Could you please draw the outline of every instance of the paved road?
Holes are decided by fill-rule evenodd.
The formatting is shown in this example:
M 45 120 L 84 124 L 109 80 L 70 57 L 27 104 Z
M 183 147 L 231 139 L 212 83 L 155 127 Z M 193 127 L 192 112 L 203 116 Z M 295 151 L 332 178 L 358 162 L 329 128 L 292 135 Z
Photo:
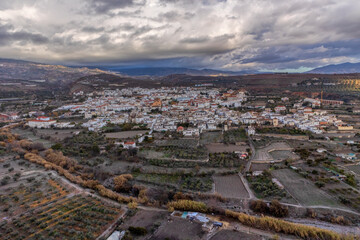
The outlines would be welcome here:
M 127 211 L 125 211 L 112 223 L 114 224 L 112 224 L 100 235 L 95 239 L 99 240 L 100 239 L 104 239 L 110 236 L 117 226 L 117 224 L 121 218 L 122 220 L 126 214 Z
M 253 142 L 252 138 L 249 135 L 249 143 L 251 150 L 251 155 L 245 167 L 245 172 L 248 172 L 250 169 L 252 160 L 254 160 L 256 153 L 256 149 Z

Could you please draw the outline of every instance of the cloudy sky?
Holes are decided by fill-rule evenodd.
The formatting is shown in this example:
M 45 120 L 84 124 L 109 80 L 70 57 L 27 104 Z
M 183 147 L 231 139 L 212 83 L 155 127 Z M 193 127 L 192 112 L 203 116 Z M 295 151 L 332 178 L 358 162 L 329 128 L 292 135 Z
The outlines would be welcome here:
M 197 68 L 212 68 L 230 70 L 256 69 L 261 70 L 283 70 L 290 69 L 298 71 L 334 63 L 351 62 L 360 62 L 360 0 L 193 0 L 18 0 L 0 0 L 0 57 L 70 65 L 113 65 L 190 67 Z

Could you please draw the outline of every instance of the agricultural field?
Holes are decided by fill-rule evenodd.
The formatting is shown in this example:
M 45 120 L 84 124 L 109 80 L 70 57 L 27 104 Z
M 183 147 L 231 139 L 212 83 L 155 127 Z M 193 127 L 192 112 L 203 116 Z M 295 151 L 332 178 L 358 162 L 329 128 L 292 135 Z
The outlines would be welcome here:
M 269 152 L 269 153 L 275 161 L 276 160 L 284 160 L 289 159 L 294 160 L 299 158 L 298 156 L 291 151 L 287 150 L 276 150 Z
M 324 191 L 335 197 L 342 203 L 347 206 L 352 208 L 355 210 L 360 211 L 360 190 L 354 188 L 345 183 L 340 181 L 341 182 L 336 183 L 326 184 L 324 188 Z
M 133 173 L 135 180 L 141 183 L 148 183 L 162 186 L 166 186 L 180 190 L 185 190 L 206 192 L 211 190 L 213 182 L 211 177 L 211 173 L 207 174 L 199 174 L 194 176 L 193 174 L 178 173 L 172 174 L 147 173 Z
M 169 214 L 167 211 L 155 211 L 136 209 L 138 210 L 133 210 L 129 212 L 130 214 L 125 218 L 123 223 L 118 227 L 118 230 L 122 231 L 123 230 L 128 230 L 130 226 L 131 227 L 143 228 L 146 229 L 147 233 L 144 237 L 149 237 L 149 235 L 155 232 L 159 227 L 161 225 L 165 222 Z M 133 237 L 138 237 L 134 234 L 130 233 Z
M 117 139 L 124 139 L 133 138 L 140 135 L 144 134 L 149 131 L 145 130 L 138 130 L 136 131 L 127 131 L 117 132 L 105 133 L 106 138 Z
M 287 143 L 283 142 L 274 142 L 267 146 L 262 148 L 258 148 L 255 155 L 254 160 L 258 161 L 262 161 L 266 162 L 267 161 L 280 160 L 284 160 L 288 156 L 292 158 L 296 158 L 298 156 L 292 153 L 292 149 Z
M 44 176 L 37 179 L 33 177 L 28 178 L 28 185 L 32 185 L 26 187 L 22 182 L 18 187 L 7 188 L 3 187 L 0 196 L 0 208 L 1 212 L 0 217 L 5 217 L 11 215 L 16 215 L 25 212 L 29 209 L 35 208 L 39 206 L 45 205 L 55 200 L 63 198 L 69 194 L 69 191 L 61 186 L 60 184 L 53 180 Z
M 355 174 L 360 175 L 360 165 L 353 165 L 349 166 L 346 166 L 346 168 L 347 168 L 355 173 Z
M 275 160 L 273 158 L 266 149 L 257 149 L 255 155 L 254 160 L 259 161 L 267 162 Z
M 270 168 L 270 164 L 268 163 L 252 163 L 251 166 L 250 171 L 254 172 L 255 171 L 262 171 L 266 170 Z
M 212 143 L 219 143 L 223 141 L 223 136 L 221 131 L 215 131 L 211 132 L 203 132 L 200 136 L 200 144 L 204 145 Z
M 232 169 L 236 168 L 237 169 L 242 168 L 246 165 L 246 160 L 240 159 L 238 154 L 232 153 L 209 153 L 209 160 L 203 160 L 199 161 L 191 160 L 186 161 L 184 160 L 176 160 L 161 158 L 153 158 L 146 160 L 146 164 L 162 167 L 173 168 L 193 168 L 197 166 L 208 168 L 218 168 L 216 169 L 223 168 Z
M 247 136 L 245 130 L 246 129 L 238 128 L 240 129 L 235 129 L 229 130 L 225 132 L 224 133 L 224 138 L 223 142 L 227 144 L 234 144 L 240 142 L 246 141 L 247 140 Z
M 211 167 L 233 168 L 236 167 L 242 167 L 246 164 L 246 160 L 240 159 L 238 154 L 234 153 L 210 153 L 209 156 L 209 162 L 208 162 L 204 165 Z
M 62 151 L 65 156 L 74 157 L 80 159 L 84 159 L 89 160 L 90 158 L 94 158 L 100 155 L 100 147 L 105 147 L 107 143 L 106 139 L 104 134 L 98 134 L 100 133 L 82 131 L 78 134 L 61 142 L 58 142 L 52 146 L 53 149 Z M 103 160 L 99 159 L 96 164 L 100 164 Z M 86 162 L 82 162 L 81 164 L 86 164 Z M 90 161 L 93 162 L 95 161 Z
M 195 147 L 191 148 L 175 146 L 176 145 L 172 145 L 168 146 L 159 146 L 152 148 L 142 149 L 140 152 L 140 156 L 150 159 L 150 158 L 165 159 L 184 160 L 203 161 L 207 160 L 208 156 L 208 153 L 206 148 L 202 147 Z
M 245 198 L 249 198 L 249 194 L 246 189 L 243 183 L 238 175 L 228 175 L 226 176 L 214 176 L 215 190 L 215 192 L 226 198 L 238 198 L 242 199 Z
M 72 129 L 61 129 L 57 130 L 51 129 L 37 129 L 36 131 L 36 135 L 41 137 L 44 138 L 50 138 L 51 140 L 58 141 L 62 141 L 67 138 L 72 137 L 74 132 L 77 132 L 82 130 Z
M 20 137 L 24 139 L 28 139 L 35 143 L 41 143 L 47 148 L 51 147 L 53 143 L 49 140 L 43 139 L 35 134 L 30 130 L 26 129 L 16 128 L 17 129 L 13 129 L 12 132 L 19 135 Z
M 198 144 L 198 140 L 194 139 L 171 139 L 169 140 L 155 140 L 155 142 L 154 142 L 156 146 L 175 146 L 181 148 L 197 148 Z
M 254 145 L 256 148 L 260 148 L 265 147 L 273 141 L 277 140 L 276 139 L 271 137 L 263 136 L 259 137 L 255 136 L 254 135 L 253 140 Z
M 272 181 L 272 178 L 271 173 L 267 172 L 263 172 L 263 174 L 256 176 L 248 176 L 247 179 L 248 181 L 250 186 L 254 192 L 257 197 L 261 199 L 271 200 L 275 199 L 280 200 L 283 202 L 292 203 L 296 203 L 287 192 Z
M 204 235 L 202 228 L 200 223 L 192 222 L 188 220 L 179 218 L 175 218 L 167 222 L 166 222 L 159 227 L 158 229 L 150 239 L 152 240 L 163 239 L 169 239 L 188 240 L 186 239 L 198 240 L 203 239 Z
M 76 235 L 78 239 L 94 239 L 98 236 L 112 223 L 121 215 L 122 210 L 118 207 L 104 205 L 100 200 L 95 198 L 77 195 L 72 197 L 52 200 L 51 205 L 50 203 L 40 206 L 34 208 L 30 207 L 26 213 L 14 217 L 9 221 L 3 220 L 0 225 L 0 233 L 2 239 L 49 239 L 70 238 Z
M 230 230 L 222 230 L 218 232 L 209 240 L 222 240 L 237 239 L 256 240 L 261 240 L 264 238 L 258 235 L 241 232 Z
M 242 152 L 246 152 L 246 151 L 249 147 L 247 144 L 243 145 L 226 144 L 218 143 L 212 143 L 205 145 L 205 146 L 211 154 L 212 153 L 230 152 L 235 152 L 237 151 Z
M 297 173 L 289 169 L 282 169 L 280 170 L 276 170 L 272 171 L 272 175 L 278 179 L 284 186 L 287 191 L 302 205 L 307 206 L 324 206 L 333 207 L 346 208 L 346 207 L 337 202 L 335 199 L 317 187 L 316 187 L 314 183 L 304 178 Z
M 1 184 L 0 189 L 0 239 L 63 239 L 61 238 L 69 239 L 76 234 L 77 239 L 94 239 L 98 236 L 122 214 L 123 210 L 117 205 L 109 206 L 97 198 L 81 195 L 78 188 L 59 177 L 55 172 L 42 170 L 42 168 L 22 159 L 17 159 L 10 155 L 3 157 L 0 167 Z
M 138 151 L 138 156 L 143 157 L 149 159 L 161 159 L 165 158 L 165 154 L 164 152 L 156 151 L 151 149 L 147 149 L 141 148 L 139 152 Z

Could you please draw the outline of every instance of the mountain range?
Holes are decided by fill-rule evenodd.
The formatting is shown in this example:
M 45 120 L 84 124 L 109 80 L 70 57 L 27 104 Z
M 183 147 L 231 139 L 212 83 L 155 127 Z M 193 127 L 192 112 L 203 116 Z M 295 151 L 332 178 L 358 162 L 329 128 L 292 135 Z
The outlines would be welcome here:
M 61 65 L 55 65 L 32 62 L 28 61 L 9 59 L 0 59 L 0 80 L 4 81 L 7 80 L 18 80 L 35 81 L 48 83 L 55 84 L 66 84 L 70 81 L 74 81 L 81 77 L 91 75 L 108 73 L 110 72 L 97 69 L 91 69 L 84 67 L 80 67 L 76 68 L 68 67 Z
M 354 73 L 360 73 L 360 63 L 351 63 L 347 62 L 347 63 L 338 64 L 334 64 L 321 67 L 313 69 L 313 70 L 307 72 L 310 73 L 329 74 L 335 74 Z
M 54 65 L 11 59 L 0 59 L 0 80 L 8 80 L 12 79 L 32 81 L 33 80 L 44 80 L 48 83 L 57 84 L 66 84 L 85 76 L 101 74 L 112 74 L 116 73 L 116 75 L 133 77 L 138 76 L 159 77 L 163 77 L 176 74 L 194 76 L 237 76 L 253 74 L 266 74 L 255 70 L 231 71 L 208 69 L 176 68 L 177 67 L 136 67 L 128 68 L 112 66 L 86 67 L 72 67 L 60 65 Z M 344 63 L 342 64 L 336 64 L 319 67 L 305 73 L 328 74 L 360 73 L 360 63 Z
M 197 76 L 230 76 L 250 74 L 254 74 L 261 73 L 255 70 L 233 71 L 229 71 L 210 69 L 194 69 L 190 68 L 168 67 L 134 67 L 130 68 L 114 67 L 109 67 L 106 66 L 102 67 L 97 67 L 97 68 L 118 73 L 122 75 L 135 76 L 156 76 L 160 77 L 175 74 L 183 74 Z

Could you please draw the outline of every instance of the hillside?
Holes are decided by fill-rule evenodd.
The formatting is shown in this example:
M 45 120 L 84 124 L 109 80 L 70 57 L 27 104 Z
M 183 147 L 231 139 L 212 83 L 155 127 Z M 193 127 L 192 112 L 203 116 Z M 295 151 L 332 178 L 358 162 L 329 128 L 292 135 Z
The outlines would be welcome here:
M 151 80 L 144 80 L 127 77 L 122 77 L 117 75 L 109 74 L 99 74 L 95 75 L 91 75 L 82 77 L 75 81 L 69 85 L 69 92 L 71 93 L 79 91 L 90 92 L 96 90 L 101 90 L 105 88 L 108 89 L 118 89 L 130 87 L 144 87 L 155 88 L 161 86 L 161 84 L 159 81 Z
M 0 59 L 0 80 L 4 81 L 5 80 L 9 81 L 13 79 L 21 80 L 30 81 L 34 83 L 38 82 L 38 83 L 42 82 L 49 83 L 62 84 L 70 82 L 84 76 L 96 74 L 105 73 L 105 71 L 97 69 L 81 68 L 72 68 L 60 65 L 53 65 L 31 62 L 19 60 L 5 59 Z
M 26 95 L 35 93 L 43 95 L 55 90 L 55 91 L 65 89 L 71 83 L 82 77 L 97 74 L 107 73 L 103 70 L 84 68 L 72 68 L 64 66 L 44 64 L 19 60 L 7 59 L 0 59 L 0 98 L 19 97 Z
M 98 67 L 101 69 L 108 70 L 119 73 L 123 75 L 134 76 L 165 76 L 175 74 L 182 74 L 200 76 L 215 76 L 219 75 L 228 76 L 258 73 L 257 71 L 238 71 L 236 72 L 232 71 L 228 71 L 209 69 L 195 69 L 187 68 L 165 67 L 159 67 L 137 68 L 130 68 L 110 67 Z
M 343 63 L 341 64 L 334 64 L 316 68 L 308 72 L 309 73 L 313 73 L 330 74 L 334 74 L 353 73 L 360 73 L 360 63 Z

